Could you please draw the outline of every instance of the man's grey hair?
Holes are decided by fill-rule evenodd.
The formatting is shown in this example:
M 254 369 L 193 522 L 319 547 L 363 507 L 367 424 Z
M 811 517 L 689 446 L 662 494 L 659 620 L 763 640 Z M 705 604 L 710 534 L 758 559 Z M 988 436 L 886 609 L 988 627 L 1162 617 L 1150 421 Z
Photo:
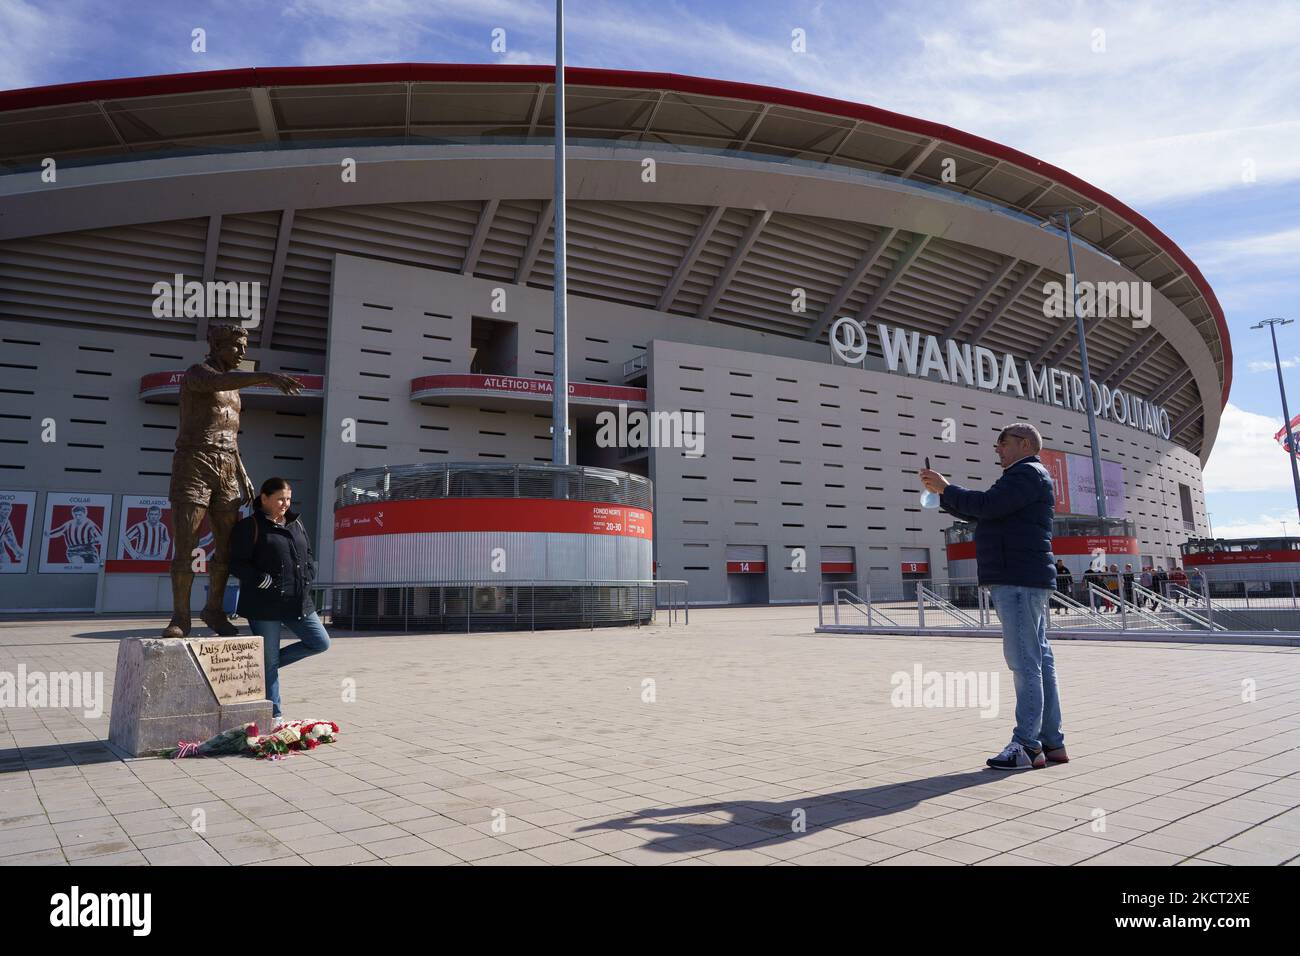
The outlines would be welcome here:
M 999 434 L 999 440 L 1009 436 L 1019 437 L 1028 441 L 1034 453 L 1042 449 L 1042 436 L 1036 427 L 1030 423 L 1021 421 L 1013 423 L 1003 428 Z

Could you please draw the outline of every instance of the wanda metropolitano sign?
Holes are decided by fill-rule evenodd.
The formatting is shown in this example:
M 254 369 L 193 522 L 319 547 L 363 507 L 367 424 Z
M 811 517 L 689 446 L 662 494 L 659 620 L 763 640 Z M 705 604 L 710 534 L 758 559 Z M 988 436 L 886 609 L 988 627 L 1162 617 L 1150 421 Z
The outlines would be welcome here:
M 1078 375 L 1045 364 L 1036 366 L 1027 360 L 1020 364 L 1009 352 L 1000 355 L 987 347 L 947 339 L 941 348 L 939 337 L 875 322 L 880 353 L 889 371 L 925 378 L 935 375 L 945 383 L 969 386 L 1001 394 L 1010 394 L 1086 414 L 1083 379 Z M 1170 417 L 1164 408 L 1133 394 L 1089 379 L 1095 413 L 1102 419 L 1132 427 L 1168 440 L 1171 434 Z M 833 356 L 850 365 L 864 364 L 870 349 L 867 328 L 855 318 L 841 316 L 831 327 L 829 340 Z

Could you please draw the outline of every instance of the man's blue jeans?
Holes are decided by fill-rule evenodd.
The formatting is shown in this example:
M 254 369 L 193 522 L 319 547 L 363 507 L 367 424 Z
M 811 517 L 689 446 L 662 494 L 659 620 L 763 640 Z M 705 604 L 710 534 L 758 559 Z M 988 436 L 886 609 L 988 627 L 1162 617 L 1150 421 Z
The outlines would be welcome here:
M 1027 749 L 1036 751 L 1042 747 L 1055 749 L 1064 746 L 1061 711 L 1053 653 L 1046 636 L 1047 610 L 1051 589 L 994 584 L 990 589 L 993 603 L 1002 624 L 1004 658 L 1013 675 L 1016 697 L 1014 739 Z
M 317 613 L 313 611 L 310 615 L 298 620 L 283 621 L 275 620 L 249 620 L 251 633 L 263 636 L 267 697 L 273 702 L 273 716 L 281 716 L 281 705 L 279 679 L 279 668 L 309 656 L 323 652 L 330 647 L 330 639 Z M 301 640 L 280 650 L 280 635 L 283 627 L 287 627 Z

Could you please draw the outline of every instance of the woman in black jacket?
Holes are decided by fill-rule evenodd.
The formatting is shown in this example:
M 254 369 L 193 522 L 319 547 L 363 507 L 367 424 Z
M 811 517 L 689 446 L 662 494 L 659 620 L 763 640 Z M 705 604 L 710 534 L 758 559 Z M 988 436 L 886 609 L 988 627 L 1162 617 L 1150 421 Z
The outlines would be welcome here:
M 237 613 L 248 619 L 252 633 L 263 636 L 267 696 L 273 703 L 273 717 L 282 718 L 278 669 L 283 666 L 328 649 L 331 642 L 312 602 L 310 586 L 316 575 L 316 564 L 307 533 L 296 512 L 291 511 L 292 489 L 284 478 L 270 478 L 264 482 L 251 515 L 238 522 L 231 533 L 230 570 L 240 581 Z M 282 627 L 288 627 L 300 640 L 281 651 L 279 645 Z

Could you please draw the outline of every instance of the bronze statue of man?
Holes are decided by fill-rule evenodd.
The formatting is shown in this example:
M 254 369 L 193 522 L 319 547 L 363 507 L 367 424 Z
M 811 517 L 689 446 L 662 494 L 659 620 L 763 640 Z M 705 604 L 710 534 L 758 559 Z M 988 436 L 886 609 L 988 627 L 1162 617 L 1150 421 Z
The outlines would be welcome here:
M 244 501 L 253 501 L 256 493 L 239 455 L 237 440 L 241 411 L 240 388 L 271 384 L 287 395 L 301 391 L 300 382 L 282 373 L 237 371 L 247 349 L 247 330 L 239 325 L 211 325 L 208 332 L 209 353 L 204 361 L 187 369 L 181 386 L 179 430 L 175 445 L 169 494 L 173 519 L 174 555 L 170 569 L 174 613 L 162 636 L 168 638 L 187 637 L 191 629 L 190 599 L 194 574 L 192 560 L 203 515 L 208 514 L 214 538 L 214 555 L 208 564 L 209 592 L 200 619 L 221 637 L 238 633 L 223 611 L 223 599 L 229 572 L 230 535 Z

